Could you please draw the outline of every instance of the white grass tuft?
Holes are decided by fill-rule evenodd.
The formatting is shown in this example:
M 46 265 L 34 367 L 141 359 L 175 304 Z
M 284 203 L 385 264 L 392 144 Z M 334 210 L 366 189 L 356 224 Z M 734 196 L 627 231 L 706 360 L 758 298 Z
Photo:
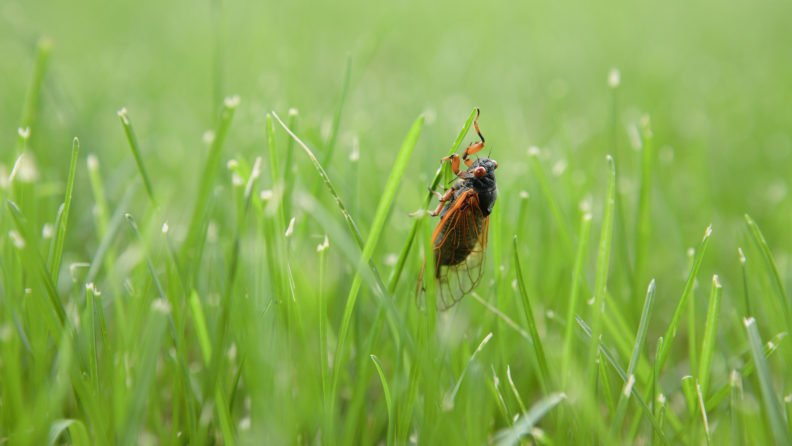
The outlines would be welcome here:
M 360 157 L 359 144 L 359 140 L 357 136 L 353 136 L 352 141 L 352 150 L 350 153 L 349 157 L 349 161 L 353 162 L 357 162 L 358 161 Z
M 530 146 L 527 151 L 529 156 L 533 156 L 537 157 L 540 156 L 541 152 L 541 151 L 538 147 L 534 146 Z
M 709 237 L 712 233 L 712 224 L 710 224 L 706 230 L 705 233 L 704 238 Z
M 157 298 L 152 302 L 151 307 L 151 311 L 159 312 L 165 314 L 169 314 L 171 310 L 170 304 L 162 298 Z
M 614 67 L 609 71 L 607 80 L 609 88 L 617 88 L 620 84 L 620 73 L 619 69 Z
M 260 197 L 262 201 L 268 201 L 272 199 L 274 195 L 272 190 L 264 190 L 260 192 Z
M 224 99 L 224 106 L 230 109 L 233 109 L 237 107 L 241 101 L 240 96 L 238 95 L 233 95 L 235 96 L 228 97 Z
M 238 161 L 234 159 L 232 159 L 227 162 L 226 166 L 228 170 L 234 171 L 239 165 Z
M 521 190 L 519 193 L 520 198 L 523 199 L 528 199 L 530 198 L 530 194 L 526 191 L 525 190 Z
M 629 397 L 631 393 L 636 380 L 634 375 L 632 373 L 628 378 L 624 388 L 624 392 L 623 392 L 626 397 Z
M 162 229 L 162 233 L 168 233 L 169 229 L 169 226 L 167 221 L 163 223 Z
M 31 127 L 25 127 L 24 129 L 20 127 L 19 129 L 18 127 L 18 132 L 19 136 L 26 140 L 29 139 L 31 133 L 30 128 Z
M 127 116 L 127 111 L 125 107 L 121 107 L 123 108 L 117 112 L 118 115 L 122 120 L 125 125 L 129 125 L 131 123 L 130 122 Z
M 288 113 L 290 117 L 291 116 L 297 116 L 299 112 L 298 113 L 298 109 L 294 108 L 290 108 Z
M 743 251 L 741 247 L 738 247 L 738 252 L 740 260 L 741 263 L 744 264 L 746 263 L 746 258 Z
M 9 238 L 11 239 L 14 245 L 17 249 L 23 249 L 26 245 L 25 241 L 19 233 L 15 230 L 10 230 L 8 233 Z
M 294 228 L 294 222 L 295 224 L 296 217 L 293 217 L 290 221 L 289 225 L 285 233 L 285 237 L 289 237 L 293 234 Z
M 202 136 L 202 142 L 203 142 L 208 145 L 212 144 L 216 136 L 213 130 L 206 130 Z
M 752 317 L 748 317 L 750 318 L 743 318 L 743 322 L 746 328 L 747 327 L 748 327 L 755 323 L 755 319 Z
M 93 154 L 89 154 L 87 157 L 87 166 L 90 171 L 97 171 L 99 168 L 99 162 L 97 157 Z
M 44 239 L 48 239 L 52 237 L 54 233 L 54 229 L 52 224 L 50 223 L 45 223 L 42 228 L 42 238 Z

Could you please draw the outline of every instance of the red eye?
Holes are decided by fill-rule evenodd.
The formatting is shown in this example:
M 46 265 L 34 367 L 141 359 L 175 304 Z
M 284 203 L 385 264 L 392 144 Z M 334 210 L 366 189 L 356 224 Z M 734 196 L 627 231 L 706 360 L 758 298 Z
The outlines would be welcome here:
M 493 165 L 494 163 L 494 169 L 497 169 L 498 168 L 498 164 L 497 161 L 493 160 L 492 161 Z
M 476 167 L 473 172 L 475 177 L 480 178 L 486 175 L 486 169 L 483 167 Z

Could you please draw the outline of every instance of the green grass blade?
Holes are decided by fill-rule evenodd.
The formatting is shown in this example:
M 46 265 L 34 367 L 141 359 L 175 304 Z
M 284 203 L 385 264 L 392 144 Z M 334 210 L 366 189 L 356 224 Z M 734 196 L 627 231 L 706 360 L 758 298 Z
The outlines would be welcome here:
M 404 392 L 405 394 L 400 416 L 397 422 L 397 427 L 395 444 L 401 445 L 406 443 L 408 432 L 417 395 L 421 373 L 421 366 L 419 360 L 414 360 L 411 364 L 407 387 Z M 424 352 L 426 348 L 427 326 L 425 312 L 420 315 L 418 339 L 417 338 L 418 350 Z
M 454 408 L 455 399 L 467 370 L 470 365 L 488 342 L 492 338 L 493 334 L 489 333 L 482 341 L 468 360 L 460 375 L 460 376 L 453 390 L 444 397 L 443 402 L 443 409 L 447 411 Z
M 46 266 L 38 251 L 32 241 L 34 238 L 30 236 L 27 222 L 15 203 L 7 201 L 7 207 L 14 221 L 15 226 L 24 241 L 24 245 L 22 249 L 26 252 L 26 256 L 32 264 L 30 268 L 36 270 L 44 288 L 50 304 L 54 316 L 56 316 L 55 326 L 51 327 L 54 331 L 53 334 L 58 334 L 65 328 L 68 323 L 64 306 L 57 293 L 55 286 Z
M 352 59 L 351 54 L 347 54 L 347 58 L 343 84 L 341 95 L 336 109 L 334 115 L 330 134 L 323 148 L 324 155 L 322 164 L 327 166 L 330 162 L 334 151 L 344 106 L 349 86 L 351 71 Z
M 509 326 L 513 329 L 529 342 L 533 344 L 533 339 L 529 333 L 521 327 L 504 313 L 499 310 L 491 304 L 483 299 L 476 293 L 472 292 L 470 295 L 490 311 L 500 318 Z M 428 289 L 428 283 L 427 286 Z
M 778 397 L 774 389 L 769 367 L 763 351 L 762 344 L 758 329 L 754 318 L 749 318 L 744 320 L 749 342 L 749 347 L 753 359 L 756 365 L 757 372 L 762 398 L 762 402 L 769 420 L 776 443 L 780 446 L 791 446 L 792 442 Z
M 615 165 L 611 156 L 607 157 L 609 170 L 607 191 L 604 206 L 603 222 L 597 259 L 594 302 L 592 309 L 592 338 L 596 340 L 600 339 L 602 328 L 601 318 L 605 308 L 605 296 L 610 258 L 615 198 L 615 180 L 616 176 Z M 598 346 L 598 342 L 591 342 L 589 351 L 587 372 L 587 388 L 590 396 L 594 396 L 596 389 L 596 362 Z M 590 431 L 594 430 L 596 423 L 593 415 L 589 421 Z
M 42 38 L 37 42 L 35 60 L 33 70 L 25 96 L 19 124 L 19 128 L 24 130 L 20 135 L 18 142 L 18 150 L 20 153 L 24 149 L 27 142 L 27 137 L 22 136 L 23 133 L 30 134 L 30 128 L 36 119 L 42 82 L 52 48 L 52 41 L 48 38 Z
M 198 238 L 207 205 L 209 201 L 215 175 L 219 167 L 222 154 L 222 147 L 236 108 L 240 101 L 238 95 L 225 99 L 218 124 L 200 177 L 197 196 L 186 239 L 182 247 L 182 259 L 186 256 L 188 250 L 194 248 Z M 199 261 L 199 258 L 192 261 Z
M 712 440 L 710 428 L 707 414 L 704 402 L 701 386 L 697 381 L 696 385 L 697 399 L 701 411 L 704 428 L 706 439 L 708 445 L 712 444 Z
M 405 242 L 402 247 L 394 269 L 389 278 L 388 289 L 391 294 L 395 291 L 399 279 L 403 271 L 404 266 L 422 220 L 417 218 L 413 222 L 409 233 Z M 476 109 L 473 109 L 447 154 L 449 156 L 455 153 L 470 128 L 477 113 Z M 442 167 L 437 170 L 435 176 L 430 184 L 430 188 L 434 190 L 440 182 L 443 170 Z M 431 200 L 432 196 L 431 192 L 427 192 L 420 210 L 426 210 Z
M 85 286 L 92 286 L 97 312 L 99 319 L 101 334 L 103 342 L 104 358 L 104 363 L 105 370 L 104 374 L 109 383 L 109 377 L 112 372 L 112 359 L 113 357 L 111 352 L 113 349 L 111 345 L 102 300 L 102 293 L 96 290 L 94 284 L 89 284 Z
M 746 265 L 747 260 L 742 249 L 743 248 L 738 248 L 738 252 L 741 265 L 741 269 L 743 277 L 743 289 L 745 304 L 746 313 L 745 317 L 753 317 L 754 313 L 750 299 L 749 293 L 748 282 L 748 275 Z
M 654 430 L 659 436 L 663 444 L 667 446 L 671 444 L 663 432 L 657 420 L 643 398 L 638 390 L 634 386 L 630 386 L 630 390 L 633 396 L 654 428 Z M 601 352 L 608 360 L 617 372 L 624 383 L 629 382 L 629 377 L 622 368 L 611 351 L 600 340 L 599 347 Z M 583 329 L 585 334 L 592 340 L 592 331 L 580 316 L 576 316 L 576 321 Z
M 296 169 L 294 162 L 294 139 L 288 138 L 283 176 L 284 180 L 284 188 L 285 192 L 283 200 L 284 215 L 288 216 L 292 215 L 294 185 Z M 293 108 L 289 110 L 289 127 L 292 131 L 297 132 L 297 123 L 298 113 L 297 109 Z
M 522 437 L 529 434 L 537 423 L 553 408 L 566 398 L 566 395 L 562 393 L 553 393 L 548 395 L 532 406 L 527 413 L 520 417 L 516 423 L 510 428 L 498 432 L 495 436 L 493 440 L 497 441 L 497 446 L 511 446 L 519 443 Z
M 121 108 L 117 113 L 123 128 L 138 169 L 143 181 L 144 186 L 154 208 L 157 208 L 157 203 L 152 185 L 143 161 L 139 144 L 135 135 L 130 121 L 125 108 Z
M 273 115 L 290 135 L 304 150 L 311 160 L 314 166 L 330 192 L 343 215 L 352 235 L 361 251 L 364 251 L 365 245 L 354 221 L 349 214 L 324 169 L 319 163 L 311 151 L 280 119 L 274 111 Z M 390 296 L 390 292 L 385 292 L 383 296 L 375 292 L 375 296 L 381 298 L 383 303 L 387 308 L 391 316 L 397 323 L 402 335 L 407 339 L 407 345 L 411 350 L 415 349 L 411 339 L 407 333 L 399 314 Z M 386 287 L 373 261 L 369 257 L 368 264 L 376 281 L 376 285 L 380 291 L 389 290 L 391 287 Z
M 393 427 L 393 409 L 389 387 L 383 370 L 379 360 L 375 355 L 370 355 L 371 358 L 375 365 L 380 377 L 383 388 L 384 395 L 385 395 L 388 413 L 388 444 L 391 444 L 391 434 Z
M 744 430 L 745 426 L 744 422 L 743 407 L 744 399 L 742 383 L 742 376 L 736 370 L 732 370 L 729 383 L 730 387 L 730 399 L 729 406 L 731 429 L 731 441 L 732 446 L 740 446 L 744 444 Z M 789 416 L 789 406 L 787 412 Z
M 786 320 L 788 332 L 792 332 L 792 304 L 786 294 L 776 265 L 769 247 L 761 230 L 753 219 L 747 214 L 745 214 L 745 219 L 747 223 L 749 231 L 760 250 L 765 261 L 767 267 L 773 280 L 773 284 L 778 296 L 777 296 Z
M 365 244 L 358 269 L 364 268 L 365 263 L 371 256 L 384 226 L 389 210 L 397 189 L 416 144 L 422 128 L 424 119 L 421 115 L 415 122 L 409 132 L 400 150 L 377 208 L 368 239 Z M 337 360 L 336 365 L 340 366 L 345 347 L 346 336 L 362 278 L 358 272 L 355 277 L 347 301 L 338 338 L 338 342 L 335 356 Z M 331 389 L 331 402 L 335 398 L 339 368 L 336 368 L 332 378 L 333 382 Z
M 553 193 L 550 185 L 539 162 L 538 158 L 541 153 L 540 149 L 536 147 L 530 147 L 528 153 L 530 163 L 534 176 L 539 180 L 541 188 L 550 209 L 552 215 L 559 229 L 559 233 L 561 237 L 562 243 L 567 254 L 571 258 L 574 252 L 567 224 L 564 218 L 559 204 Z
M 90 437 L 87 429 L 81 420 L 71 419 L 62 419 L 60 420 L 54 420 L 50 427 L 47 445 L 53 446 L 60 436 L 67 430 L 68 430 L 72 446 L 89 446 L 93 444 Z
M 730 394 L 731 388 L 731 383 L 726 383 L 708 399 L 705 405 L 707 411 L 714 411 L 718 405 Z M 764 346 L 764 354 L 765 358 L 769 358 L 779 347 L 780 343 L 786 336 L 786 331 L 777 335 Z M 754 372 L 755 368 L 753 359 L 750 359 L 742 368 L 738 373 L 744 378 L 749 377 Z M 675 444 L 691 427 L 694 419 L 690 419 L 678 432 L 676 437 L 671 440 L 671 444 Z M 685 390 L 685 378 L 692 379 L 690 376 L 683 378 L 683 390 Z M 689 393 L 693 396 L 693 391 Z M 695 398 L 690 399 L 694 402 Z M 691 390 L 694 388 L 689 386 Z
M 57 282 L 62 255 L 63 246 L 68 223 L 70 207 L 71 207 L 72 195 L 76 173 L 77 161 L 79 150 L 79 140 L 75 137 L 73 141 L 71 162 L 64 203 L 63 213 L 58 227 L 55 231 L 54 237 L 56 237 L 55 248 L 51 261 L 47 266 L 52 278 L 52 282 Z
M 194 327 L 205 364 L 209 364 L 211 362 L 212 352 L 212 347 L 204 313 L 198 293 L 194 289 L 190 292 L 189 301 L 189 307 L 192 315 Z
M 152 302 L 149 316 L 149 320 L 144 333 L 139 361 L 137 369 L 135 384 L 131 391 L 126 418 L 120 434 L 121 445 L 132 445 L 137 443 L 138 435 L 142 425 L 146 402 L 152 389 L 157 359 L 167 325 L 168 316 L 171 310 L 170 305 L 161 297 Z
M 509 382 L 511 388 L 516 398 L 521 409 L 521 413 L 526 414 L 527 410 L 519 393 L 512 379 L 511 375 L 510 366 L 507 365 L 507 378 Z
M 722 292 L 722 288 L 716 274 L 713 279 L 704 338 L 701 356 L 698 381 L 701 393 L 706 397 L 709 387 L 710 375 L 712 362 L 715 348 L 719 319 L 720 308 Z
M 573 352 L 572 350 L 575 324 L 574 320 L 577 310 L 580 291 L 580 286 L 582 279 L 582 270 L 587 248 L 591 222 L 592 217 L 590 213 L 586 213 L 582 216 L 578 239 L 578 243 L 573 272 L 572 277 L 572 282 L 566 319 L 566 325 L 564 331 L 562 361 L 562 388 L 566 389 L 569 382 Z
M 654 165 L 653 137 L 649 117 L 645 116 L 642 121 L 641 176 L 640 190 L 635 235 L 636 239 L 635 248 L 635 270 L 633 278 L 633 299 L 637 301 L 640 297 L 640 291 L 645 280 L 651 234 L 651 214 L 652 180 Z
M 635 380 L 635 370 L 644 345 L 648 326 L 651 316 L 656 287 L 654 279 L 650 284 L 648 288 L 642 313 L 638 331 L 636 338 L 635 343 L 628 367 L 627 374 L 629 378 L 624 390 L 620 395 L 618 406 L 613 422 L 610 429 L 609 437 L 615 439 L 620 432 L 626 412 L 632 385 Z M 629 391 L 627 387 L 630 387 Z
M 517 250 L 518 246 L 516 234 L 513 240 L 514 254 L 513 258 L 521 297 L 529 328 L 533 341 L 535 351 L 540 368 L 539 378 L 545 395 L 549 394 L 549 389 L 554 387 L 543 347 L 541 342 L 524 281 L 522 270 L 519 257 Z
M 689 297 L 691 295 L 698 271 L 702 261 L 712 231 L 711 226 L 706 230 L 700 246 L 697 252 L 696 259 L 690 273 L 681 298 L 677 306 L 673 316 L 663 336 L 664 340 L 663 349 L 660 356 L 660 371 L 662 372 L 666 361 L 670 353 L 672 345 Z
M 665 410 L 665 396 L 660 392 L 659 379 L 660 374 L 658 357 L 662 350 L 662 346 L 664 341 L 662 337 L 659 337 L 657 343 L 655 354 L 653 379 L 652 388 L 652 407 L 654 416 L 658 419 L 662 430 L 664 410 Z M 657 435 L 653 433 L 652 438 L 652 445 L 656 444 L 658 440 Z
M 88 338 L 88 350 L 90 370 L 90 378 L 94 388 L 93 389 L 96 395 L 99 395 L 99 384 L 98 363 L 96 343 L 95 322 L 95 313 L 94 290 L 92 285 L 86 287 L 86 309 L 85 313 L 86 317 L 84 322 L 86 331 Z

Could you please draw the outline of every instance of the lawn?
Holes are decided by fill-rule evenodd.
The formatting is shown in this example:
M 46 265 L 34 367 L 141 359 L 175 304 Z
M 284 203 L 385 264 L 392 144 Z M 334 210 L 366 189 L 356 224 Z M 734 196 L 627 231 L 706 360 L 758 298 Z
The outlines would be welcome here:
M 0 409 L 0 443 L 27 445 L 337 445 L 468 444 L 792 445 L 792 244 L 792 57 L 792 4 L 776 1 L 562 2 L 229 2 L 122 2 L 6 0 L 0 5 Z M 435 309 L 435 281 L 416 286 L 439 219 L 421 211 L 438 206 L 426 186 L 449 186 L 454 176 L 439 160 L 479 140 L 472 126 L 477 107 L 486 150 L 476 154 L 497 160 L 498 199 L 490 218 L 483 277 L 474 291 L 448 310 Z

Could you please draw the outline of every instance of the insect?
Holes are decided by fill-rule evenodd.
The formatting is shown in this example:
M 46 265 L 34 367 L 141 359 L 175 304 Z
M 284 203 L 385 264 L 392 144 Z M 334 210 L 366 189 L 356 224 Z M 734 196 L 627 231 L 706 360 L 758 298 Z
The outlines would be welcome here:
M 441 163 L 450 161 L 452 170 L 458 180 L 443 194 L 430 190 L 440 200 L 436 210 L 427 212 L 432 216 L 439 216 L 440 220 L 432 236 L 433 256 L 431 268 L 436 284 L 436 305 L 439 310 L 446 310 L 475 289 L 483 275 L 488 235 L 489 216 L 496 202 L 498 193 L 494 171 L 498 168 L 497 162 L 487 157 L 474 160 L 468 157 L 484 149 L 485 140 L 480 131 L 477 122 L 481 111 L 477 107 L 477 114 L 473 124 L 481 141 L 470 144 L 464 151 L 461 157 L 457 154 L 441 159 Z M 423 282 L 423 275 L 427 265 L 425 259 L 418 283 L 420 289 Z M 460 170 L 461 161 L 467 166 L 467 170 Z

